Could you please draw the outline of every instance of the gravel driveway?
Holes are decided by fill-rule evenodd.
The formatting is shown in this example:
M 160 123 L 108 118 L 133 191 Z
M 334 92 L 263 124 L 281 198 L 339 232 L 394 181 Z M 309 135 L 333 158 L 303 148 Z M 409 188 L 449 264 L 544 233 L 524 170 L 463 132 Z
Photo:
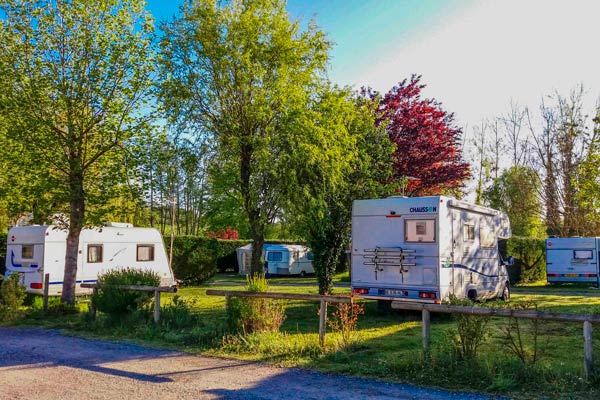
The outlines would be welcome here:
M 293 399 L 305 400 L 406 399 L 490 399 L 482 395 L 457 393 L 421 388 L 409 385 L 385 383 L 373 380 L 323 374 L 297 369 L 279 368 L 253 363 L 189 355 L 176 352 L 156 350 L 130 344 L 90 340 L 65 336 L 56 331 L 33 328 L 0 328 L 0 399 L 145 399 L 229 399 L 262 400 Z

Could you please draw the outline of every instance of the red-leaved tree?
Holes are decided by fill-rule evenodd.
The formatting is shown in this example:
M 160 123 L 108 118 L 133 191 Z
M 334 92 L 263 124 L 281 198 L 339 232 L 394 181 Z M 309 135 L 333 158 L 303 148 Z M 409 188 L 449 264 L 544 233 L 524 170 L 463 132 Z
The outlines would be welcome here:
M 463 160 L 460 144 L 461 129 L 454 125 L 454 115 L 443 110 L 440 103 L 433 99 L 421 99 L 421 91 L 426 86 L 420 83 L 421 76 L 413 75 L 410 80 L 405 79 L 387 93 L 380 102 L 377 124 L 387 123 L 387 131 L 392 142 L 396 143 L 397 147 L 394 156 L 394 178 L 400 180 L 409 180 L 405 183 L 406 194 L 414 196 L 442 194 L 460 188 L 470 175 L 468 163 Z

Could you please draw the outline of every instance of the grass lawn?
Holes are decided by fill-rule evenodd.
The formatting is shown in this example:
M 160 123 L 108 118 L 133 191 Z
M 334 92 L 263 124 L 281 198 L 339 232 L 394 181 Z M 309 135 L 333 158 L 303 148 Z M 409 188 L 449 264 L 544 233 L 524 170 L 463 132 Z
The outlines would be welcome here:
M 358 327 L 349 343 L 344 343 L 340 334 L 328 330 L 325 349 L 318 346 L 318 304 L 314 302 L 284 301 L 286 317 L 279 333 L 254 334 L 243 336 L 229 334 L 226 327 L 227 317 L 224 297 L 205 295 L 207 289 L 243 290 L 244 277 L 220 274 L 203 286 L 180 289 L 176 296 L 188 302 L 198 321 L 193 327 L 177 327 L 166 322 L 157 327 L 147 319 L 129 321 L 111 326 L 106 325 L 101 314 L 97 322 L 91 322 L 82 314 L 48 317 L 35 313 L 17 323 L 63 329 L 72 334 L 108 339 L 128 340 L 147 345 L 231 358 L 268 362 L 284 366 L 298 366 L 326 372 L 332 372 L 460 390 L 472 390 L 524 398 L 594 398 L 600 397 L 600 386 L 598 382 L 587 383 L 583 381 L 583 345 L 581 324 L 541 323 L 537 328 L 537 363 L 532 363 L 534 328 L 531 322 L 521 320 L 518 329 L 505 318 L 493 318 L 485 321 L 485 335 L 475 359 L 462 360 L 454 354 L 457 335 L 457 322 L 448 316 L 434 314 L 432 328 L 432 350 L 429 359 L 422 356 L 420 314 L 406 312 L 380 314 L 374 301 L 365 301 L 365 314 L 359 317 Z M 575 313 L 600 313 L 600 297 L 558 296 L 546 291 L 536 294 L 520 294 L 514 291 L 511 307 L 535 303 L 540 310 Z M 315 277 L 301 278 L 270 278 L 270 292 L 318 293 Z M 515 338 L 519 334 L 527 363 L 523 363 L 507 344 L 507 328 Z M 168 310 L 175 294 L 162 294 L 165 320 L 176 321 Z M 596 358 L 600 360 L 600 332 L 594 342 Z M 347 293 L 349 288 L 336 288 L 336 294 Z M 330 314 L 337 308 L 333 305 L 329 306 Z M 83 302 L 80 306 L 84 311 L 88 306 Z M 600 363 L 596 362 L 596 368 L 600 371 Z

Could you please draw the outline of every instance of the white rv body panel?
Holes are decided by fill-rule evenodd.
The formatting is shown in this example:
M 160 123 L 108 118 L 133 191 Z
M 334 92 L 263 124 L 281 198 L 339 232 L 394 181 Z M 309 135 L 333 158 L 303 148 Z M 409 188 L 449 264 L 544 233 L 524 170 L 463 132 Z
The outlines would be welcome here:
M 508 281 L 508 274 L 499 257 L 497 239 L 511 236 L 507 217 L 498 211 L 484 207 L 471 205 L 448 197 L 433 196 L 416 198 L 393 197 L 384 199 L 354 201 L 352 220 L 351 279 L 353 292 L 368 298 L 405 301 L 439 302 L 452 294 L 459 298 L 473 297 L 481 299 L 499 296 Z
M 600 244 L 600 238 L 592 237 L 585 238 L 579 237 L 577 238 L 550 238 L 546 239 L 546 258 L 547 280 L 550 283 L 588 283 L 600 286 L 599 258 Z
M 302 275 L 315 273 L 312 262 L 312 254 L 309 248 L 301 245 L 281 244 L 266 244 L 263 246 L 264 272 L 267 276 L 280 275 Z M 247 275 L 250 270 L 252 246 L 250 244 L 237 249 L 237 255 L 239 270 L 239 274 Z
M 79 288 L 80 283 L 95 283 L 98 275 L 111 270 L 129 267 L 154 271 L 161 277 L 161 285 L 171 286 L 176 283 L 169 263 L 162 237 L 155 228 L 136 228 L 128 226 L 106 226 L 100 228 L 82 229 L 80 236 L 77 275 L 77 293 L 85 293 L 89 291 Z M 43 280 L 46 273 L 50 274 L 49 291 L 51 295 L 61 294 L 64 274 L 67 232 L 52 226 L 27 226 L 10 228 L 7 238 L 6 276 L 16 273 L 20 274 L 22 283 L 30 293 L 43 293 Z

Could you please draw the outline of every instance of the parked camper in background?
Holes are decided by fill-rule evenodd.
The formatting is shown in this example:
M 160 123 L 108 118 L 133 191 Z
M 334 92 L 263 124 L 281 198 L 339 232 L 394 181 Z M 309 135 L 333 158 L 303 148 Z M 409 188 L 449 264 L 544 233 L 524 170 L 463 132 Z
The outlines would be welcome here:
M 312 253 L 309 248 L 301 245 L 281 244 L 265 244 L 263 247 L 264 271 L 266 276 L 286 275 L 298 275 L 303 276 L 314 273 Z M 240 274 L 245 275 L 249 274 L 251 262 L 252 245 L 250 244 L 237 249 L 238 265 Z
M 484 299 L 499 297 L 509 300 L 510 290 L 507 270 L 499 255 L 497 240 L 510 237 L 510 224 L 506 215 L 493 209 L 469 204 L 449 197 L 436 196 L 415 198 L 395 197 L 383 199 L 354 201 L 352 219 L 351 290 L 362 297 L 383 300 L 439 303 L 453 294 L 458 298 Z
M 547 279 L 548 283 L 586 283 L 595 285 L 600 287 L 600 277 L 598 260 L 600 249 L 600 238 L 589 238 L 576 237 L 572 238 L 548 238 L 546 241 L 546 257 Z
M 95 283 L 98 275 L 111 270 L 129 267 L 155 271 L 161 278 L 161 285 L 170 286 L 176 283 L 169 264 L 162 237 L 155 228 L 135 228 L 130 224 L 108 223 L 101 228 L 83 229 L 80 236 L 77 275 L 77 293 L 85 293 L 89 291 L 79 288 L 80 283 Z M 7 236 L 6 276 L 17 273 L 21 276 L 21 282 L 29 293 L 43 293 L 44 275 L 50 273 L 49 294 L 58 296 L 62 291 L 64 273 L 67 231 L 51 226 L 26 226 L 10 228 Z

